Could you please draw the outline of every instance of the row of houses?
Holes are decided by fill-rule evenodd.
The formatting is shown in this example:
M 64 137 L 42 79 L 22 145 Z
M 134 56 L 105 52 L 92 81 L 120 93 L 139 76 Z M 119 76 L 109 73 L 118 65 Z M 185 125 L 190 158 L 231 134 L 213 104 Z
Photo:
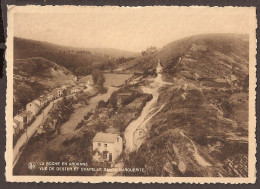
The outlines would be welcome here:
M 26 105 L 26 110 L 24 110 L 16 115 L 13 120 L 14 137 L 15 136 L 17 136 L 20 131 L 24 129 L 25 129 L 26 126 L 30 124 L 30 123 L 41 110 L 49 104 L 47 103 L 49 103 L 54 100 L 64 96 L 74 94 L 80 91 L 81 90 L 77 87 L 73 87 L 64 85 L 58 88 L 53 89 L 49 94 L 43 95 L 36 99 Z

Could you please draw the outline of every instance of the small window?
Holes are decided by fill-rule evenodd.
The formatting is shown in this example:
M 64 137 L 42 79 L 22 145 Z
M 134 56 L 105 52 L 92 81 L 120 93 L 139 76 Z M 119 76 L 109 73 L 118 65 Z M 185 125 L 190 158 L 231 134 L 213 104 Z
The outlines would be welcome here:
M 104 144 L 104 147 L 107 147 L 107 144 Z
M 98 146 L 101 146 L 101 143 L 98 143 Z
M 107 159 L 107 153 L 104 154 L 104 159 Z

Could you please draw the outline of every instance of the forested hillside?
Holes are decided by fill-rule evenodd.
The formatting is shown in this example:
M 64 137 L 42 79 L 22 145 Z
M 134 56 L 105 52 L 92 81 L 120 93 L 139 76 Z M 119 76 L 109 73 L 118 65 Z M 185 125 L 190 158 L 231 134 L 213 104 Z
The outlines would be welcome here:
M 56 45 L 49 43 L 31 40 L 19 38 L 14 37 L 14 59 L 23 59 L 35 57 L 41 57 L 56 63 L 59 65 L 63 66 L 77 75 L 84 75 L 91 74 L 93 69 L 105 70 L 114 68 L 114 66 L 126 61 L 134 59 L 134 57 L 128 57 L 131 55 L 135 56 L 138 54 L 129 52 L 112 49 L 87 49 L 79 48 L 67 47 Z
M 45 92 L 50 92 L 51 90 L 64 84 L 75 85 L 76 77 L 68 70 L 62 66 L 58 65 L 55 63 L 40 57 L 34 57 L 36 58 L 20 59 L 16 59 L 14 62 L 14 82 L 13 86 L 14 90 L 14 106 L 13 110 L 15 115 L 18 111 L 25 107 L 26 104 L 42 95 Z

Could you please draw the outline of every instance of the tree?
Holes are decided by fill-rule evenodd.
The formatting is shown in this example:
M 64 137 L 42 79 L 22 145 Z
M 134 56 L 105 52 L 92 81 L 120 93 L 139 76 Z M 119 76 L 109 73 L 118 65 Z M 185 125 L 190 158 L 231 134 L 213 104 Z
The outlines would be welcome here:
M 105 108 L 107 103 L 103 100 L 102 100 L 98 102 L 98 107 L 101 108 Z
M 103 85 L 105 81 L 105 79 L 103 73 L 101 72 L 97 69 L 96 69 L 92 71 L 92 78 L 95 85 L 102 91 L 103 87 L 104 89 Z

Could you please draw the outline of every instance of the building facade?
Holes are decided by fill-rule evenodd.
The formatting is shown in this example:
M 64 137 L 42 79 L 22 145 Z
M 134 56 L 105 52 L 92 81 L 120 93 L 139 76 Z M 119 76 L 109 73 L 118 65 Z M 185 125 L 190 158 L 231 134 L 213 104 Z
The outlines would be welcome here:
M 106 133 L 98 132 L 93 139 L 93 151 L 95 152 L 93 158 L 94 161 L 101 162 L 107 161 L 112 162 L 114 162 L 118 156 L 122 153 L 123 147 L 123 141 L 121 137 L 117 134 L 110 133 Z
M 63 90 L 60 88 L 57 88 L 53 89 L 52 93 L 55 98 L 58 98 L 63 96 Z
M 24 111 L 18 114 L 14 117 L 14 127 L 15 125 L 20 127 L 18 128 L 20 129 L 24 129 L 26 124 L 29 124 L 33 117 L 32 112 L 28 111 Z
M 39 112 L 41 107 L 40 107 L 39 103 L 40 104 L 37 100 L 35 100 L 31 102 L 26 105 L 26 110 L 32 112 L 33 117 L 34 116 Z

